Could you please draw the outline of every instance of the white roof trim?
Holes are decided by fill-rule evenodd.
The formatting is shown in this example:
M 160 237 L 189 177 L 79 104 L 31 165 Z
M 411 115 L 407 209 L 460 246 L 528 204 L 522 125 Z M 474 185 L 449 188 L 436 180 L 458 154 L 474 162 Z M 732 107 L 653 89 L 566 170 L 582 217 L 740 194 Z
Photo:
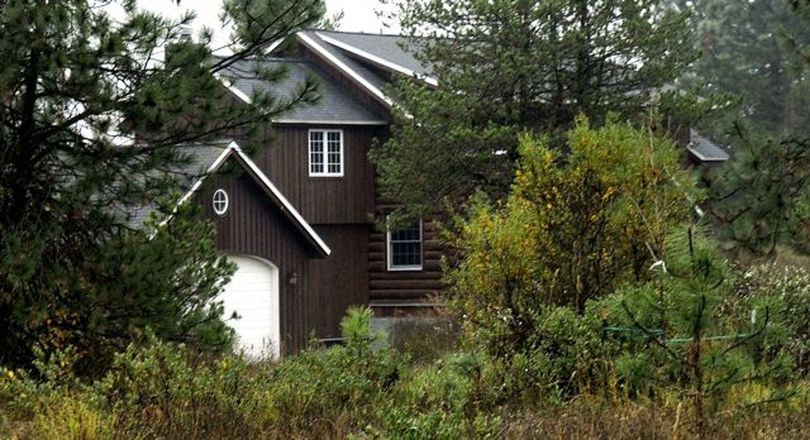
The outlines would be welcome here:
M 431 86 L 437 87 L 438 83 L 437 79 L 427 75 L 423 75 L 397 64 L 391 62 L 385 59 L 372 54 L 342 41 L 336 39 L 316 32 L 319 38 L 328 43 L 366 59 L 380 66 L 415 78 L 426 83 Z
M 704 162 L 723 162 L 727 161 L 730 157 L 712 157 L 706 156 L 698 151 L 690 144 L 686 146 L 687 150 L 697 157 L 700 160 Z
M 269 54 L 271 53 L 283 43 L 284 39 L 279 39 L 269 44 L 263 51 L 264 54 Z
M 302 32 L 298 32 L 296 36 L 302 43 L 322 57 L 328 62 L 346 73 L 349 77 L 367 90 L 375 97 L 387 106 L 392 107 L 395 103 L 380 90 L 344 63 L 337 58 L 311 38 Z
M 390 122 L 383 120 L 326 120 L 286 119 L 275 119 L 271 122 L 279 124 L 301 124 L 324 125 L 388 125 Z
M 238 98 L 244 102 L 248 104 L 252 103 L 252 98 L 239 89 L 234 85 L 232 81 L 218 73 L 214 73 L 214 77 L 220 81 L 228 90 Z
M 174 216 L 179 206 L 183 204 L 200 188 L 207 176 L 213 173 L 221 166 L 230 154 L 230 148 L 226 148 L 208 168 L 204 174 L 199 178 L 194 183 L 188 192 L 182 197 L 178 201 L 172 211 L 164 220 L 159 223 L 160 228 L 161 227 L 165 226 Z
M 243 152 L 236 142 L 232 142 L 229 146 L 229 149 L 233 149 L 256 175 L 270 192 L 281 202 L 283 206 L 303 228 L 307 233 L 318 245 L 327 257 L 332 251 L 287 199 L 276 187 L 254 162 Z
M 270 191 L 282 204 L 282 209 L 287 211 L 304 230 L 307 234 L 327 256 L 331 254 L 331 250 L 300 214 L 287 199 L 252 160 L 244 153 L 234 140 L 228 146 L 209 167 L 204 175 L 199 178 L 192 186 L 190 190 L 179 200 L 171 215 L 170 215 L 159 224 L 162 226 L 169 222 L 176 211 L 177 207 L 189 200 L 192 196 L 202 185 L 206 177 L 218 170 L 232 152 L 238 155 L 239 157 L 259 179 L 266 189 Z

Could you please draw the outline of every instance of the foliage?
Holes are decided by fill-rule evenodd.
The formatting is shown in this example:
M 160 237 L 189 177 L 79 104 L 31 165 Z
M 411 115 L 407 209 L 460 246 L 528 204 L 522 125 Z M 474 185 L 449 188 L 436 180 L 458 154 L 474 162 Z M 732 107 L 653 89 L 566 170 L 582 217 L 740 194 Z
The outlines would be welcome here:
M 0 437 L 54 439 L 71 438 L 365 438 L 521 438 L 534 435 L 568 435 L 592 437 L 635 438 L 642 435 L 691 438 L 695 433 L 688 402 L 684 403 L 679 390 L 667 375 L 660 376 L 651 398 L 623 393 L 611 360 L 625 347 L 600 333 L 603 305 L 592 301 L 584 317 L 563 306 L 546 311 L 535 342 L 538 349 L 503 360 L 475 350 L 451 353 L 434 362 L 413 364 L 394 350 L 373 348 L 369 309 L 357 309 L 344 321 L 351 344 L 326 349 L 313 347 L 292 358 L 257 362 L 233 355 L 214 357 L 190 350 L 182 344 L 162 342 L 148 331 L 142 344 L 133 344 L 117 355 L 106 375 L 90 382 L 77 378 L 71 365 L 77 358 L 73 349 L 38 354 L 38 379 L 23 370 L 0 369 Z M 780 406 L 745 409 L 733 404 L 708 422 L 703 434 L 721 438 L 752 432 L 795 433 L 806 422 L 806 389 Z M 766 381 L 756 379 L 728 394 L 731 403 L 745 403 L 772 392 Z M 606 379 L 586 386 L 589 377 Z M 573 393 L 560 392 L 565 386 Z
M 711 176 L 710 211 L 716 221 L 721 239 L 732 245 L 737 256 L 773 258 L 780 244 L 806 253 L 810 242 L 808 227 L 810 216 L 803 208 L 807 201 L 808 159 L 810 131 L 806 122 L 810 114 L 810 84 L 807 73 L 807 47 L 810 43 L 810 17 L 805 3 L 779 0 L 756 0 L 741 2 L 730 2 L 719 0 L 702 0 L 687 3 L 694 11 L 692 22 L 697 31 L 703 55 L 685 80 L 705 85 L 707 92 L 737 95 L 738 105 L 721 120 L 709 121 L 701 126 L 715 138 L 732 147 L 733 154 L 730 163 Z
M 804 378 L 810 373 L 810 301 L 810 274 L 806 268 L 788 265 L 776 265 L 772 263 L 746 269 L 735 287 L 735 294 L 726 306 L 729 310 L 727 314 L 740 316 L 741 320 L 750 317 L 750 310 L 756 309 L 761 310 L 764 304 L 769 304 L 773 307 L 778 307 L 779 319 L 775 324 L 781 327 L 782 337 L 773 340 L 765 339 L 761 348 L 765 354 L 783 352 L 793 363 L 793 371 Z
M 104 2 L 9 0 L 0 7 L 0 104 L 0 328 L 0 362 L 22 367 L 30 363 L 34 344 L 46 351 L 75 345 L 78 355 L 87 357 L 83 365 L 97 371 L 110 356 L 110 350 L 120 350 L 148 324 L 163 338 L 222 346 L 228 337 L 215 322 L 221 312 L 206 305 L 230 269 L 215 254 L 210 227 L 185 220 L 151 239 L 149 230 L 132 230 L 132 210 L 152 205 L 165 215 L 173 210 L 184 179 L 177 174 L 190 165 L 189 146 L 238 133 L 251 136 L 270 119 L 296 105 L 316 100 L 315 84 L 305 81 L 296 96 L 279 98 L 267 92 L 255 93 L 251 105 L 233 102 L 215 75 L 239 60 L 259 52 L 263 46 L 318 19 L 323 2 L 295 0 L 256 3 L 256 16 L 273 17 L 273 23 L 258 29 L 238 14 L 232 17 L 239 32 L 235 34 L 234 55 L 212 58 L 209 32 L 202 32 L 195 41 L 182 36 L 182 27 L 194 18 L 189 14 L 175 22 L 137 8 L 135 0 L 123 0 L 121 19 L 110 16 Z M 279 72 L 263 72 L 268 79 L 279 79 Z
M 772 332 L 776 311 L 767 304 L 761 304 L 757 321 L 742 324 L 719 313 L 723 299 L 730 296 L 731 286 L 729 269 L 721 258 L 714 244 L 693 227 L 687 227 L 671 235 L 669 250 L 659 270 L 659 277 L 651 286 L 621 291 L 601 304 L 609 323 L 622 325 L 628 330 L 627 337 L 637 339 L 623 355 L 616 358 L 616 368 L 626 385 L 637 392 L 648 394 L 663 380 L 681 389 L 683 397 L 691 400 L 698 431 L 702 433 L 708 418 L 717 412 L 735 389 L 754 383 L 770 387 L 761 399 L 771 401 L 786 398 L 779 384 L 789 370 L 780 351 L 765 353 L 754 348 L 766 337 L 777 338 L 782 334 Z M 737 404 L 749 405 L 758 403 L 743 401 Z
M 776 138 L 794 135 L 802 138 L 810 134 L 805 122 L 810 115 L 810 85 L 802 71 L 801 47 L 810 43 L 806 18 L 791 8 L 786 0 L 755 0 L 743 2 L 729 2 L 721 0 L 697 0 L 689 5 L 694 12 L 691 19 L 696 30 L 702 54 L 691 70 L 689 77 L 705 84 L 706 92 L 731 93 L 741 98 L 736 117 L 742 117 L 755 133 L 771 135 Z M 717 135 L 728 134 L 728 126 L 719 121 L 719 125 L 705 127 Z
M 732 245 L 731 249 L 740 257 L 766 258 L 775 256 L 780 245 L 802 253 L 810 253 L 810 192 L 807 184 L 810 174 L 810 139 L 801 140 L 793 138 L 778 140 L 747 131 L 740 137 L 740 146 L 731 160 L 712 181 L 709 204 L 709 211 L 717 223 L 718 236 Z
M 458 207 L 478 190 L 496 199 L 506 195 L 518 156 L 517 134 L 524 132 L 548 135 L 555 146 L 580 112 L 600 126 L 612 111 L 624 119 L 641 117 L 644 105 L 655 100 L 673 103 L 682 95 L 660 91 L 663 85 L 671 83 L 695 57 L 685 14 L 669 7 L 669 2 L 657 0 L 570 0 L 536 1 L 405 0 L 389 2 L 398 5 L 395 14 L 405 34 L 413 37 L 406 45 L 426 65 L 439 87 L 429 88 L 411 78 L 403 79 L 393 90 L 397 100 L 391 138 L 371 153 L 380 170 L 382 192 L 391 200 L 401 202 L 409 214 L 426 214 Z
M 623 124 L 610 122 L 603 128 L 592 130 L 585 121 L 568 133 L 569 155 L 564 159 L 548 147 L 546 142 L 524 136 L 521 141 L 521 162 L 509 200 L 494 208 L 484 201 L 476 203 L 455 242 L 463 259 L 446 276 L 452 287 L 452 301 L 470 335 L 497 351 L 506 352 L 523 346 L 533 332 L 540 313 L 549 305 L 570 306 L 582 313 L 587 301 L 610 293 L 620 282 L 645 279 L 651 253 L 659 256 L 665 249 L 664 238 L 672 225 L 688 218 L 691 200 L 698 196 L 688 176 L 679 166 L 677 148 L 669 141 Z

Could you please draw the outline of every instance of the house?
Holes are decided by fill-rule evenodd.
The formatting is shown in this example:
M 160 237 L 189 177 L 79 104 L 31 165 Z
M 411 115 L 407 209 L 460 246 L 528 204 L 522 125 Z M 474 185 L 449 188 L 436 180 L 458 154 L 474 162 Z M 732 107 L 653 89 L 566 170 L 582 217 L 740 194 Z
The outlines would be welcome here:
M 194 146 L 194 162 L 203 176 L 190 184 L 183 200 L 198 203 L 216 226 L 218 248 L 239 267 L 222 294 L 227 316 L 235 310 L 242 318 L 229 322 L 238 334 L 241 347 L 251 355 L 266 351 L 276 356 L 296 352 L 314 337 L 327 344 L 340 340 L 339 322 L 351 305 L 369 305 L 382 320 L 399 314 L 411 315 L 432 306 L 428 300 L 441 290 L 440 251 L 431 222 L 419 222 L 401 231 L 378 232 L 374 222 L 396 207 L 376 193 L 375 170 L 367 157 L 373 142 L 388 137 L 393 101 L 383 90 L 394 74 L 404 74 L 434 85 L 416 60 L 399 46 L 402 37 L 315 31 L 306 31 L 296 34 L 292 46 L 280 47 L 261 60 L 243 60 L 227 68 L 221 79 L 234 98 L 249 102 L 254 89 L 272 86 L 255 78 L 256 62 L 263 68 L 286 66 L 288 73 L 284 80 L 272 83 L 274 94 L 291 94 L 307 75 L 314 75 L 320 83 L 321 103 L 316 106 L 301 106 L 274 121 L 268 145 L 255 146 L 239 145 L 239 139 Z M 244 152 L 252 148 L 258 152 L 250 157 Z
M 424 220 L 398 231 L 377 231 L 374 218 L 382 218 L 396 206 L 376 192 L 375 171 L 367 156 L 373 142 L 387 138 L 394 100 L 386 92 L 386 86 L 396 74 L 408 76 L 430 88 L 438 85 L 425 68 L 403 47 L 404 37 L 309 30 L 297 33 L 292 43 L 274 48 L 265 59 L 239 61 L 222 74 L 222 81 L 234 98 L 249 102 L 254 89 L 270 86 L 255 78 L 256 62 L 270 68 L 285 65 L 290 70 L 286 79 L 272 85 L 274 93 L 290 92 L 308 75 L 313 75 L 321 82 L 322 104 L 298 108 L 273 122 L 272 137 L 250 158 L 236 140 L 198 148 L 197 161 L 208 174 L 193 184 L 184 198 L 199 203 L 216 226 L 218 247 L 239 267 L 222 295 L 227 313 L 235 310 L 243 318 L 231 323 L 239 335 L 241 347 L 253 354 L 268 348 L 275 356 L 298 351 L 313 337 L 327 343 L 340 340 L 339 322 L 350 305 L 369 305 L 382 321 L 400 314 L 413 314 L 430 306 L 429 298 L 441 291 L 440 249 L 433 224 Z

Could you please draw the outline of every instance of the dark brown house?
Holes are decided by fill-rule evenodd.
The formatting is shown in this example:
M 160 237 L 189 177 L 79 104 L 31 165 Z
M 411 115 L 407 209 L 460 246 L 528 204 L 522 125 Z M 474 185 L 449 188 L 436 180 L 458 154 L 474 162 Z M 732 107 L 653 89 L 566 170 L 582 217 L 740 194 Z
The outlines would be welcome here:
M 378 231 L 373 220 L 383 218 L 394 206 L 378 197 L 375 182 L 375 170 L 367 156 L 373 142 L 387 139 L 394 101 L 384 90 L 395 75 L 404 75 L 431 87 L 438 85 L 420 63 L 402 47 L 404 37 L 306 30 L 260 59 L 236 63 L 222 77 L 223 84 L 235 98 L 249 103 L 254 90 L 271 86 L 256 78 L 256 62 L 265 67 L 287 66 L 289 73 L 281 83 L 272 83 L 273 94 L 291 93 L 307 75 L 315 75 L 321 84 L 321 105 L 298 108 L 273 122 L 266 145 L 250 145 L 257 153 L 249 158 L 235 141 L 196 149 L 197 159 L 209 176 L 196 182 L 185 198 L 199 203 L 216 225 L 218 246 L 239 268 L 222 295 L 228 315 L 235 310 L 243 317 L 232 323 L 245 349 L 252 354 L 266 348 L 275 355 L 296 352 L 313 337 L 329 343 L 340 339 L 339 322 L 350 305 L 369 305 L 381 320 L 401 313 L 410 314 L 429 305 L 428 299 L 441 290 L 440 250 L 432 223 L 421 221 L 400 231 Z M 707 154 L 704 143 L 689 144 L 700 154 Z
M 271 68 L 284 65 L 289 71 L 284 81 L 272 83 L 274 95 L 291 94 L 308 74 L 319 80 L 322 99 L 319 105 L 298 108 L 273 122 L 266 145 L 239 145 L 239 139 L 194 148 L 195 164 L 205 176 L 194 182 L 184 199 L 199 203 L 216 225 L 218 246 L 239 268 L 222 294 L 227 316 L 235 310 L 242 318 L 231 322 L 245 351 L 254 354 L 263 351 L 278 355 L 298 351 L 313 337 L 329 343 L 340 339 L 339 322 L 350 305 L 370 305 L 381 319 L 425 309 L 429 299 L 441 290 L 440 253 L 432 223 L 421 221 L 399 231 L 378 231 L 374 224 L 395 206 L 380 199 L 375 187 L 375 170 L 367 156 L 374 140 L 385 141 L 390 126 L 392 99 L 383 92 L 394 75 L 406 75 L 431 87 L 436 85 L 416 60 L 400 47 L 402 37 L 305 30 L 264 58 L 244 61 L 231 66 L 220 78 L 233 97 L 249 103 L 254 90 L 272 86 L 256 78 L 256 66 Z M 249 158 L 244 150 L 258 151 Z

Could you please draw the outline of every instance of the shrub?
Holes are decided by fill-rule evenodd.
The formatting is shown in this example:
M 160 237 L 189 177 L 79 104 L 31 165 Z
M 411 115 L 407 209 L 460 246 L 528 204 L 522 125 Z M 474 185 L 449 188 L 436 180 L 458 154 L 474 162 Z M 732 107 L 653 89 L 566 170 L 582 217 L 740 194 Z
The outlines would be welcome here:
M 775 326 L 779 333 L 763 339 L 758 347 L 762 358 L 772 358 L 781 354 L 787 355 L 793 362 L 794 371 L 802 377 L 807 377 L 810 372 L 810 272 L 807 268 L 786 264 L 766 264 L 752 267 L 742 271 L 735 289 L 735 295 L 728 298 L 725 304 L 725 313 L 742 321 L 749 320 L 754 309 L 760 316 L 766 304 L 774 310 Z
M 423 439 L 494 438 L 501 425 L 499 417 L 481 409 L 488 408 L 484 393 L 484 364 L 481 356 L 472 354 L 453 354 L 445 357 L 430 366 L 412 370 L 398 385 L 394 399 L 389 404 L 382 420 L 385 436 L 393 438 Z M 376 431 L 377 436 L 383 432 Z
M 462 256 L 461 262 L 446 275 L 451 288 L 451 303 L 458 312 L 469 338 L 486 343 L 492 353 L 503 355 L 526 348 L 526 343 L 533 331 L 534 315 L 547 306 L 567 306 L 582 313 L 588 300 L 606 295 L 621 283 L 646 279 L 651 249 L 657 253 L 664 251 L 663 240 L 670 228 L 689 216 L 689 200 L 698 197 L 694 184 L 678 163 L 678 150 L 672 142 L 624 124 L 610 123 L 596 130 L 582 120 L 568 135 L 569 155 L 563 156 L 550 149 L 544 141 L 526 137 L 521 139 L 521 160 L 509 199 L 494 207 L 484 201 L 475 201 L 455 243 Z

